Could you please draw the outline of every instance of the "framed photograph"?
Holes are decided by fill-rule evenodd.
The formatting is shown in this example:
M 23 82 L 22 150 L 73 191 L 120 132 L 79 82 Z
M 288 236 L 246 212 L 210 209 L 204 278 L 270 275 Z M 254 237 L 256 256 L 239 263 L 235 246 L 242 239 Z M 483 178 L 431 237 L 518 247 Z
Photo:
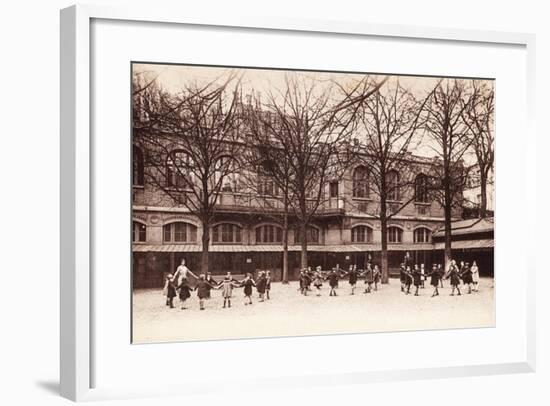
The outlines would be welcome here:
M 182 10 L 156 15 L 149 10 L 75 6 L 61 11 L 61 395 L 76 400 L 173 394 L 196 394 L 212 388 L 233 392 L 242 381 L 267 388 L 273 385 L 312 385 L 523 372 L 535 369 L 534 256 L 526 254 L 534 238 L 534 216 L 517 217 L 517 207 L 535 213 L 534 178 L 533 36 L 528 34 L 467 31 L 361 23 L 266 19 L 230 21 L 222 16 L 205 19 L 186 15 Z

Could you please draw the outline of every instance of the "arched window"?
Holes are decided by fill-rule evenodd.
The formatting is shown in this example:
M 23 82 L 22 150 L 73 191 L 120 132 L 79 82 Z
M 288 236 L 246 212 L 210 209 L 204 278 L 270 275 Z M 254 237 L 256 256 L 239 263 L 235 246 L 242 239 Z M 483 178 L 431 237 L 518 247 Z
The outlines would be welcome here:
M 197 227 L 192 224 L 184 222 L 173 222 L 163 226 L 163 238 L 165 243 L 195 243 L 197 240 Z
M 306 233 L 307 239 L 305 240 L 309 243 L 319 243 L 319 239 L 320 235 L 319 233 L 319 229 L 316 228 L 311 226 L 307 226 Z M 301 243 L 302 239 L 301 238 L 301 230 L 298 226 L 295 231 L 295 242 L 297 243 Z
M 283 231 L 281 227 L 274 225 L 264 225 L 258 227 L 255 229 L 256 237 L 256 244 L 282 243 L 282 237 Z
M 133 222 L 132 242 L 146 242 L 146 225 L 140 222 L 134 221 Z
M 279 191 L 278 187 L 271 174 L 271 164 L 269 161 L 265 161 L 259 165 L 257 172 L 258 176 L 257 183 L 257 194 L 265 196 L 279 196 Z
M 221 156 L 216 162 L 214 172 L 214 187 L 217 188 L 223 192 L 238 192 L 239 188 L 239 175 L 238 162 L 233 158 L 229 156 Z
M 400 201 L 400 177 L 398 172 L 394 170 L 390 170 L 386 175 L 386 179 L 387 197 L 388 200 L 396 201 Z
M 370 227 L 363 225 L 359 225 L 352 228 L 352 242 L 357 243 L 371 243 L 373 240 L 373 229 Z
M 429 243 L 431 239 L 431 230 L 427 228 L 423 227 L 421 227 L 414 230 L 414 242 L 417 243 Z
M 418 174 L 415 179 L 415 202 L 427 203 L 429 202 L 428 189 L 428 177 L 423 174 Z
M 395 226 L 391 226 L 389 227 L 388 228 L 388 242 L 391 243 L 402 243 L 403 239 L 403 230 L 400 228 Z
M 242 227 L 235 224 L 229 223 L 223 223 L 215 225 L 212 229 L 212 243 L 242 243 Z
M 353 197 L 364 198 L 369 198 L 369 176 L 367 168 L 363 166 L 358 166 L 353 172 L 352 178 L 353 182 Z
M 167 158 L 166 167 L 166 182 L 167 186 L 177 188 L 188 189 L 192 187 L 193 183 L 193 171 L 195 166 L 191 157 L 185 150 L 172 150 Z
M 144 186 L 144 163 L 143 154 L 142 150 L 138 147 L 134 145 L 133 148 L 132 162 L 133 166 L 132 183 L 135 186 Z

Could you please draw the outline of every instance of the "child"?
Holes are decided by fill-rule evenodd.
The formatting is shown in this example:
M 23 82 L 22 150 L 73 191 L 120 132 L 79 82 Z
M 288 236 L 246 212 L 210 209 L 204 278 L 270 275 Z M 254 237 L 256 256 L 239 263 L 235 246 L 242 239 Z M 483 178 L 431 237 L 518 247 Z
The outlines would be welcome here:
M 413 279 L 410 266 L 407 266 L 405 270 L 405 280 L 406 294 L 410 294 L 410 290 L 411 284 L 412 286 Z
M 358 278 L 358 273 L 356 267 L 356 265 L 350 265 L 350 269 L 348 273 L 349 277 L 349 283 L 351 287 L 351 295 L 354 295 L 355 290 Z
M 329 282 L 330 290 L 329 296 L 337 296 L 336 291 L 337 290 L 335 290 L 338 285 L 338 275 L 337 270 L 333 268 L 332 270 L 326 278 Z
M 479 276 L 479 269 L 475 260 L 474 260 L 470 269 L 472 274 L 472 280 L 474 287 L 474 292 L 478 292 Z
M 301 274 L 300 279 L 301 293 L 305 296 L 307 296 L 307 291 L 310 290 L 311 279 L 308 272 L 304 270 Z
M 400 266 L 400 276 L 401 288 L 401 292 L 405 292 L 405 287 L 407 279 L 406 271 L 404 262 Z
M 377 291 L 377 287 L 381 280 L 381 273 L 379 268 L 377 264 L 376 265 L 375 263 L 373 272 L 374 276 L 374 291 Z
M 372 285 L 374 281 L 374 272 L 372 268 L 370 263 L 367 264 L 367 268 L 365 271 L 365 285 L 366 285 L 364 293 L 370 293 L 372 289 Z
M 314 279 L 313 284 L 316 289 L 316 296 L 321 296 L 321 288 L 323 284 L 322 281 L 321 270 L 320 272 L 321 267 L 319 265 L 316 269 L 316 271 Z
M 256 286 L 251 274 L 249 273 L 248 272 L 245 278 L 241 283 L 241 287 L 242 285 L 244 288 L 245 301 L 245 305 L 249 305 L 248 304 L 252 305 L 252 298 L 251 300 L 252 292 L 252 288 Z M 246 299 L 248 299 L 248 302 L 246 302 Z
M 170 308 L 174 308 L 173 301 L 173 299 L 176 295 L 176 287 L 175 287 L 173 275 L 170 273 L 166 276 L 165 280 L 164 291 L 167 299 L 166 300 L 166 306 L 169 306 Z
M 177 290 L 179 290 L 179 300 L 180 298 L 181 310 L 186 309 L 185 304 L 186 300 L 190 298 L 191 297 L 191 293 L 190 293 L 192 289 L 188 283 L 187 279 L 183 278 L 180 284 L 178 285 Z
M 260 271 L 256 283 L 256 288 L 259 295 L 259 301 L 262 302 L 264 301 L 265 291 L 266 293 L 267 280 L 264 271 Z
M 440 281 L 440 280 L 442 276 L 436 264 L 433 264 L 431 272 L 428 274 L 431 278 L 430 284 L 435 288 L 431 297 L 437 296 L 439 295 L 438 288 Z
M 269 300 L 270 300 L 271 281 L 271 275 L 269 269 L 266 274 L 266 299 Z
M 440 276 L 440 287 L 443 288 L 443 279 L 444 274 L 443 269 L 441 264 L 437 264 L 437 270 Z
M 209 291 L 212 289 L 218 289 L 218 287 L 217 286 L 213 286 L 205 280 L 205 275 L 201 274 L 198 281 L 196 287 L 195 285 L 195 290 L 197 290 L 197 294 L 199 299 L 200 310 L 205 310 L 204 304 L 204 300 L 208 298 Z
M 231 307 L 231 303 L 232 291 L 234 287 L 239 287 L 240 285 L 231 277 L 231 272 L 227 272 L 226 276 L 224 278 L 221 282 L 220 286 L 222 291 L 222 296 L 224 300 L 223 304 L 223 308 Z
M 212 286 L 217 286 L 218 284 L 212 276 L 211 272 L 207 272 L 206 278 L 205 280 Z M 208 288 L 207 293 L 206 299 L 210 299 L 211 297 L 211 288 Z
M 450 282 L 452 287 L 452 291 L 450 295 L 450 296 L 454 296 L 454 294 L 455 288 L 458 292 L 458 295 L 461 295 L 460 288 L 459 290 L 460 280 L 459 271 L 454 260 L 452 260 L 451 263 L 447 277 L 448 278 L 450 278 Z
M 414 268 L 412 275 L 413 281 L 415 287 L 415 291 L 414 296 L 419 296 L 418 291 L 419 293 L 419 288 L 421 285 L 421 281 L 422 283 L 423 276 L 420 269 L 419 269 L 418 265 L 415 265 Z
M 473 282 L 472 277 L 472 273 L 468 262 L 466 262 L 462 270 L 461 275 L 464 285 L 468 285 L 468 294 L 472 294 L 472 289 L 471 285 Z
M 426 278 L 425 269 L 424 263 L 423 262 L 420 266 L 421 280 L 421 285 L 420 285 L 423 290 L 425 287 L 425 282 Z

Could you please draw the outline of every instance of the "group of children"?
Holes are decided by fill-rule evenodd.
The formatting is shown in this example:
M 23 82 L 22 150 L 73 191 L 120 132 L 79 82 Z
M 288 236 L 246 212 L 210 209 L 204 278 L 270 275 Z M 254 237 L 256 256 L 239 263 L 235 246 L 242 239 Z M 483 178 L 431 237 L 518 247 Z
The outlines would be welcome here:
M 321 296 L 321 290 L 324 281 L 328 281 L 330 289 L 329 296 L 337 296 L 336 289 L 338 288 L 339 280 L 347 276 L 351 289 L 351 295 L 354 295 L 358 279 L 362 277 L 365 279 L 365 288 L 364 293 L 369 293 L 373 291 L 374 284 L 374 291 L 378 291 L 378 285 L 381 278 L 381 274 L 378 265 L 374 265 L 369 262 L 364 270 L 358 270 L 356 265 L 350 265 L 348 271 L 341 270 L 338 265 L 327 272 L 322 271 L 321 266 L 317 266 L 314 272 L 311 267 L 309 267 L 301 270 L 299 280 L 299 291 L 306 296 L 311 289 L 311 284 L 313 284 L 317 296 Z
M 211 299 L 211 289 L 221 290 L 223 299 L 223 308 L 230 308 L 232 295 L 234 288 L 244 288 L 245 305 L 251 305 L 252 301 L 253 287 L 255 287 L 259 295 L 259 301 L 270 300 L 271 280 L 271 276 L 269 271 L 259 273 L 256 282 L 249 272 L 242 281 L 238 281 L 232 277 L 231 272 L 227 272 L 224 278 L 218 283 L 212 276 L 210 272 L 197 276 L 186 267 L 185 260 L 182 261 L 178 267 L 175 274 L 168 274 L 165 279 L 164 292 L 166 296 L 166 305 L 174 309 L 174 298 L 179 295 L 181 309 L 186 309 L 185 304 L 187 300 L 191 297 L 191 292 L 196 290 L 199 301 L 200 310 L 205 310 L 205 300 Z M 188 276 L 194 277 L 197 281 L 193 288 L 189 283 Z
M 478 292 L 479 276 L 479 268 L 474 260 L 471 267 L 468 262 L 461 261 L 460 266 L 457 266 L 456 261 L 452 259 L 448 271 L 444 272 L 441 264 L 433 264 L 431 271 L 426 272 L 424 264 L 409 265 L 406 261 L 401 264 L 400 281 L 401 279 L 401 291 L 406 294 L 410 294 L 410 286 L 415 285 L 415 296 L 419 296 L 419 288 L 424 288 L 426 279 L 430 277 L 430 284 L 434 289 L 431 297 L 439 296 L 439 287 L 443 288 L 443 279 L 450 279 L 452 290 L 450 295 L 454 296 L 456 290 L 458 295 L 461 295 L 460 286 L 461 282 L 468 287 L 468 295 L 473 292 Z

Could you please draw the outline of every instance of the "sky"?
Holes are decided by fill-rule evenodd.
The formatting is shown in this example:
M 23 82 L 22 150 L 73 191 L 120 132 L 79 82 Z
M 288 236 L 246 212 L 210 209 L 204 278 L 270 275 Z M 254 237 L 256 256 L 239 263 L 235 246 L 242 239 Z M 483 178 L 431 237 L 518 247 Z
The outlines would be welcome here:
M 277 97 L 278 89 L 284 89 L 286 76 L 303 78 L 307 81 L 316 81 L 316 87 L 320 92 L 326 90 L 336 82 L 345 86 L 350 86 L 356 81 L 365 77 L 366 73 L 350 73 L 298 71 L 267 69 L 238 68 L 166 64 L 136 63 L 132 65 L 134 73 L 142 74 L 148 80 L 155 78 L 163 89 L 171 93 L 179 93 L 181 89 L 193 84 L 204 85 L 212 81 L 220 83 L 232 74 L 237 74 L 241 79 L 241 85 L 243 97 L 253 92 L 260 95 L 261 100 L 265 99 L 270 92 Z M 404 87 L 408 89 L 419 98 L 425 97 L 434 87 L 440 78 L 434 77 L 391 75 L 388 84 L 398 81 Z M 415 155 L 428 157 L 435 156 L 425 136 L 418 134 L 419 139 L 416 150 L 412 151 Z M 474 156 L 466 156 L 465 161 L 473 160 Z M 384 77 L 382 75 L 370 75 L 375 79 Z

